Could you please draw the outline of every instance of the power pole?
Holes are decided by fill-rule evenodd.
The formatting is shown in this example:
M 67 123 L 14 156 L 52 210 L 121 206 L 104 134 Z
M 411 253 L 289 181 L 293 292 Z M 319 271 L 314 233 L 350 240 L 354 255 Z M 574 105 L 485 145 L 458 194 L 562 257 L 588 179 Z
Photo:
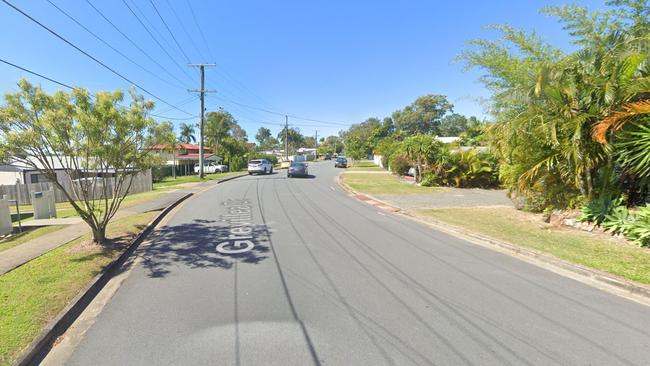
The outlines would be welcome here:
M 285 153 L 287 161 L 289 161 L 288 141 L 288 117 L 289 116 L 285 115 Z
M 217 65 L 211 64 L 199 63 L 201 64 L 190 64 L 189 67 L 199 67 L 200 71 L 200 90 L 188 90 L 191 92 L 196 92 L 200 93 L 200 121 L 199 128 L 200 132 L 199 145 L 199 175 L 200 179 L 204 179 L 204 121 L 205 107 L 204 98 L 206 92 L 213 92 L 211 91 L 205 90 L 205 67 L 213 67 Z
M 318 132 L 316 129 L 315 134 L 315 149 L 316 147 L 315 157 L 317 160 L 318 156 Z

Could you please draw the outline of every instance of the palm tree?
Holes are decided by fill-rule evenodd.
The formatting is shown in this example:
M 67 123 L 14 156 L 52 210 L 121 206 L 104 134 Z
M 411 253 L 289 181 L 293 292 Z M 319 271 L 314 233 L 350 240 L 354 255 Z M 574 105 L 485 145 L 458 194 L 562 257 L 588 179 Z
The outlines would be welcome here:
M 179 140 L 184 143 L 189 144 L 196 141 L 196 139 L 194 135 L 195 131 L 195 129 L 194 125 L 190 125 L 183 123 L 181 123 L 180 128 L 180 133 Z

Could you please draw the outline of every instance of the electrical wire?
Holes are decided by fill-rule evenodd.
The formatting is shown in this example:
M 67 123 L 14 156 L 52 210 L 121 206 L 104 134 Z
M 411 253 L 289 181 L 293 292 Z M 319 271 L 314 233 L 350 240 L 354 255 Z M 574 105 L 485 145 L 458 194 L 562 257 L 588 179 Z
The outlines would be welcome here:
M 161 78 L 158 74 L 154 73 L 148 69 L 138 63 L 120 51 L 106 41 L 80 22 L 75 18 L 54 3 L 50 0 L 45 0 L 60 12 L 98 40 L 118 54 L 130 62 L 149 74 L 171 86 L 177 87 L 183 89 L 185 87 L 173 83 L 165 79 Z
M 263 108 L 249 105 L 231 100 L 223 98 L 216 96 L 209 96 L 215 98 L 219 100 L 231 103 L 242 106 L 248 108 L 261 111 L 272 114 L 289 117 L 295 119 L 320 123 L 328 125 L 349 127 L 351 125 L 344 123 L 327 121 L 304 117 L 284 113 Z
M 160 69 L 164 71 L 171 77 L 183 85 L 183 82 L 157 61 L 147 52 L 144 50 L 135 42 L 118 27 L 96 7 L 88 0 L 85 0 L 87 4 L 93 8 L 98 14 L 118 32 L 126 39 L 137 49 L 144 55 L 152 62 L 157 65 Z
M 39 73 L 21 66 L 0 58 L 0 62 L 1 62 L 18 69 L 39 77 L 66 88 L 72 90 L 77 89 L 75 87 Z M 158 118 L 174 120 L 188 120 L 198 118 L 198 116 L 194 116 L 185 118 L 177 118 L 165 116 L 162 115 L 149 113 L 150 116 L 153 116 Z
M 20 66 L 0 58 L 0 62 L 4 63 L 8 65 L 26 72 L 44 79 L 56 84 L 64 87 L 70 89 L 74 89 L 74 87 L 51 78 L 36 72 Z
M 194 23 L 199 31 L 200 34 L 204 44 L 209 54 L 213 61 L 215 60 L 214 56 L 203 32 L 198 22 L 193 9 L 189 0 L 186 0 L 186 4 L 187 4 L 190 10 L 191 15 L 193 19 Z
M 196 44 L 193 38 L 189 33 L 183 22 L 176 11 L 175 10 L 172 4 L 169 0 L 166 0 L 167 5 L 170 10 L 181 27 L 186 37 L 188 38 L 194 49 L 200 57 L 207 61 L 207 59 Z
M 191 62 L 190 58 L 187 55 L 184 50 L 179 43 L 171 30 L 159 11 L 153 0 L 149 0 L 156 13 L 171 36 L 174 42 L 183 55 L 186 59 L 187 63 L 190 64 Z
M 125 0 L 122 0 L 122 2 L 128 9 L 131 13 L 137 20 L 139 23 L 146 31 L 149 35 L 160 48 L 172 61 L 188 78 L 192 80 L 192 78 L 183 67 L 181 67 L 178 63 L 169 53 L 166 49 L 157 39 L 151 32 L 148 28 L 128 4 Z M 4 1 L 6 0 L 1 0 Z
M 30 20 L 49 32 L 53 35 L 66 43 L 111 72 L 122 79 L 128 82 L 152 97 L 173 108 L 189 115 L 193 115 L 191 113 L 181 110 L 170 103 L 154 94 L 128 78 L 106 64 L 82 49 L 53 30 L 37 20 L 11 3 L 7 0 L 0 0 Z

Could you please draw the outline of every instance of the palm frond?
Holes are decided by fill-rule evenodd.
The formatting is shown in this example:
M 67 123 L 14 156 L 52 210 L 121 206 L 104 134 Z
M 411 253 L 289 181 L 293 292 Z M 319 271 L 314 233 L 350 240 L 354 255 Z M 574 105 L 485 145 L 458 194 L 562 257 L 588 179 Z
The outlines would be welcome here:
M 596 123 L 592 130 L 592 136 L 594 140 L 602 144 L 608 143 L 607 142 L 606 134 L 610 130 L 616 131 L 621 129 L 626 122 L 635 117 L 650 113 L 650 99 L 643 100 L 625 104 L 620 111 L 615 112 L 607 117 Z

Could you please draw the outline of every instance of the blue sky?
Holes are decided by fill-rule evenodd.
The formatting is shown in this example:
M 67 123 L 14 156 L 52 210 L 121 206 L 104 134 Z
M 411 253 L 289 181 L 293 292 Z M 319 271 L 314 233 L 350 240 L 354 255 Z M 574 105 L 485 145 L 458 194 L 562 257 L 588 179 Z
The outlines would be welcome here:
M 484 108 L 480 101 L 489 95 L 478 82 L 479 71 L 466 72 L 453 60 L 473 37 L 494 37 L 484 26 L 503 23 L 539 33 L 554 45 L 567 49 L 571 47 L 566 33 L 555 20 L 539 13 L 541 6 L 563 3 L 549 0 L 505 1 L 364 1 L 260 1 L 245 0 L 215 1 L 189 0 L 199 25 L 195 24 L 187 0 L 152 0 L 191 62 L 214 62 L 218 67 L 207 69 L 207 88 L 217 90 L 206 99 L 208 111 L 222 107 L 235 115 L 252 140 L 258 128 L 263 125 L 277 134 L 285 117 L 259 110 L 263 109 L 327 122 L 316 122 L 291 118 L 290 123 L 309 136 L 319 130 L 319 136 L 334 134 L 346 124 L 361 122 L 369 117 L 384 117 L 412 102 L 419 96 L 431 93 L 447 95 L 459 114 L 484 116 Z M 85 0 L 50 0 L 118 50 L 151 72 L 145 72 L 97 40 L 57 10 L 46 0 L 9 0 L 15 5 L 116 70 L 166 101 L 191 114 L 198 114 L 199 104 L 187 90 L 198 88 L 198 71 L 187 67 L 187 60 L 178 48 L 148 0 L 125 0 L 143 20 L 171 57 L 157 45 L 121 0 L 89 0 L 150 57 L 143 54 L 95 12 Z M 63 82 L 95 91 L 130 87 L 128 83 L 111 73 L 4 4 L 0 2 L 0 58 L 33 70 Z M 0 63 L 0 93 L 16 90 L 16 82 L 23 76 L 51 91 L 60 87 Z M 175 118 L 191 118 L 188 114 L 173 109 L 157 101 L 156 113 Z M 591 8 L 602 8 L 602 1 L 580 1 Z M 167 71 L 158 67 L 151 59 L 163 66 Z M 199 26 L 207 41 L 203 41 Z

